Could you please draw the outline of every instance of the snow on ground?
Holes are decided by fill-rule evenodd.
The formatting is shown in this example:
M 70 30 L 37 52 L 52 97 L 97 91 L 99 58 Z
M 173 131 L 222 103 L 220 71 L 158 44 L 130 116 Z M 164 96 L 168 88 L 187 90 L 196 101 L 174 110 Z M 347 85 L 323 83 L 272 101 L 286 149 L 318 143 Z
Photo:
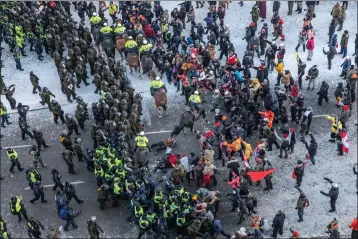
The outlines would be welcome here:
M 352 165 L 357 161 L 357 133 L 353 125 L 356 121 L 356 109 L 349 125 L 350 153 L 343 157 L 337 157 L 336 144 L 328 144 L 329 129 L 325 118 L 315 118 L 314 121 L 319 125 L 315 135 L 319 145 L 316 166 L 307 166 L 305 173 L 302 189 L 310 200 L 310 206 L 306 208 L 303 223 L 295 223 L 298 218 L 296 211 L 294 210 L 299 193 L 294 188 L 294 181 L 291 177 L 291 173 L 296 161 L 301 158 L 307 152 L 302 143 L 297 142 L 293 160 L 278 159 L 276 151 L 268 153 L 268 157 L 278 169 L 273 179 L 274 191 L 266 193 L 253 189 L 254 193 L 259 199 L 259 205 L 258 210 L 261 216 L 268 217 L 270 222 L 278 209 L 283 210 L 287 215 L 284 237 L 289 237 L 288 227 L 293 227 L 298 230 L 303 237 L 323 236 L 327 224 L 335 217 L 340 221 L 340 230 L 343 235 L 349 235 L 348 223 L 356 216 L 357 207 L 355 181 L 352 170 Z M 40 79 L 40 86 L 49 88 L 56 96 L 56 100 L 65 105 L 67 110 L 74 110 L 75 103 L 68 104 L 65 95 L 61 93 L 59 78 L 53 61 L 47 55 L 43 62 L 38 61 L 34 53 L 27 52 L 28 56 L 20 60 L 25 71 L 21 72 L 15 70 L 15 63 L 6 45 L 3 54 L 3 62 L 5 66 L 1 71 L 7 85 L 16 84 L 16 90 L 14 96 L 17 101 L 29 105 L 33 109 L 41 108 L 40 97 L 31 93 L 32 88 L 29 78 L 29 72 L 33 71 Z M 339 76 L 343 60 L 340 55 L 336 55 L 332 63 L 332 70 L 327 70 L 327 60 L 322 51 L 322 47 L 327 48 L 328 35 L 327 35 L 329 23 L 331 19 L 330 13 L 335 1 L 321 1 L 316 8 L 317 17 L 313 19 L 312 24 L 316 33 L 314 55 L 312 61 L 306 62 L 307 70 L 315 63 L 320 71 L 319 83 L 323 80 L 329 83 L 332 91 L 341 80 Z M 255 2 L 245 2 L 243 7 L 238 6 L 238 2 L 231 2 L 225 18 L 225 24 L 228 24 L 231 31 L 231 37 L 237 53 L 241 60 L 247 43 L 243 39 L 245 28 L 251 21 L 250 11 Z M 297 44 L 297 37 L 303 22 L 304 13 L 298 14 L 294 12 L 292 16 L 287 16 L 287 6 L 286 2 L 281 2 L 280 16 L 284 19 L 285 44 L 287 52 L 285 56 L 285 69 L 290 69 L 294 77 L 298 76 L 294 49 Z M 127 74 L 137 92 L 141 92 L 143 99 L 144 120 L 147 125 L 157 125 L 163 130 L 170 130 L 169 125 L 161 125 L 158 119 L 153 100 L 149 93 L 149 79 L 145 76 L 140 80 L 137 73 Z M 348 47 L 348 57 L 354 53 L 354 40 L 357 29 L 357 15 L 355 3 L 349 1 L 349 7 L 343 29 L 351 32 Z M 328 177 L 339 184 L 340 190 L 336 213 L 328 213 L 329 207 L 329 198 L 325 197 L 318 192 L 322 190 L 328 192 L 330 185 L 324 182 L 323 177 Z M 178 113 L 176 105 L 184 100 L 177 95 L 175 86 L 167 86 L 169 101 L 169 114 Z M 76 93 L 89 102 L 95 101 L 100 97 L 94 94 L 94 85 L 86 87 L 81 85 L 81 89 L 76 89 Z M 207 13 L 207 3 L 204 8 L 196 9 L 196 22 L 202 22 Z M 171 1 L 161 1 L 162 6 L 170 12 L 181 2 Z M 271 33 L 272 2 L 267 1 L 267 23 Z M 276 73 L 272 72 L 269 77 L 271 85 L 276 83 Z M 299 53 L 302 60 L 306 61 L 307 52 L 303 53 L 301 48 Z M 10 110 L 7 100 L 1 96 L 1 99 Z M 183 34 L 188 36 L 189 24 Z M 255 65 L 259 65 L 259 59 L 255 57 Z M 339 41 L 343 31 L 337 33 Z M 258 30 L 262 27 L 263 23 L 259 21 Z M 307 82 L 303 82 L 305 90 Z M 316 111 L 316 103 L 312 104 Z M 322 112 L 327 115 L 332 112 Z M 78 19 L 76 12 L 73 16 Z M 273 37 L 269 33 L 269 40 Z M 256 76 L 254 70 L 251 75 Z M 88 18 L 85 22 L 88 26 Z

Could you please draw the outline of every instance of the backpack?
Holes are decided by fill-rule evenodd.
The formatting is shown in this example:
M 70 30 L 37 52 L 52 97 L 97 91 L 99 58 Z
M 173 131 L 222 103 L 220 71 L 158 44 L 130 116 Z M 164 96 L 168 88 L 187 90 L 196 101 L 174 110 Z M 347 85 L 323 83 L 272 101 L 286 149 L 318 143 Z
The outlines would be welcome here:
M 296 174 L 294 170 L 292 173 L 292 178 L 295 179 L 296 179 Z
M 204 175 L 203 180 L 204 185 L 210 185 L 211 178 L 209 173 L 208 173 Z
M 57 197 L 56 198 L 56 203 L 61 209 L 65 204 L 66 206 L 66 201 L 64 197 L 63 196 L 59 196 Z
M 59 215 L 61 219 L 66 220 L 67 220 L 67 215 L 68 211 L 64 208 L 63 207 L 60 211 Z
M 310 204 L 308 199 L 306 199 L 304 206 L 304 207 L 308 207 Z

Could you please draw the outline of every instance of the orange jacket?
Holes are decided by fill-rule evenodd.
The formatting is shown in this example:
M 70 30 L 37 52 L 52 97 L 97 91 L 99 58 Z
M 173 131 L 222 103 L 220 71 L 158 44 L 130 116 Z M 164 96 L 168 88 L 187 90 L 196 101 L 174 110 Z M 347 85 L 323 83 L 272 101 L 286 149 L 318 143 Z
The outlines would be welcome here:
M 353 229 L 351 230 L 358 231 L 358 219 L 356 218 L 354 218 L 350 226 L 348 227 L 351 228 Z
M 239 152 L 237 151 L 241 150 L 241 146 L 242 140 L 243 139 L 240 138 L 236 139 L 236 140 L 232 142 L 233 143 L 229 145 L 231 149 L 235 152 Z

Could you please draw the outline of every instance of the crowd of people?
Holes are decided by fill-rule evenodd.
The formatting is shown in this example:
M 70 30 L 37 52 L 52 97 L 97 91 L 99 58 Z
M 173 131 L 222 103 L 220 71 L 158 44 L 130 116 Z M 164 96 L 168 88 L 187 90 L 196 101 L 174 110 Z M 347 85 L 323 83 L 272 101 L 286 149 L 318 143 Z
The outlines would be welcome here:
M 43 61 L 43 51 L 52 58 L 58 72 L 62 92 L 69 102 L 77 101 L 75 116 L 65 112 L 47 87 L 41 87 L 41 81 L 32 69 L 29 77 L 35 94 L 39 94 L 42 106 L 46 104 L 53 115 L 55 125 L 59 120 L 68 127 L 60 135 L 63 151 L 62 156 L 70 174 L 76 174 L 74 157 L 86 162 L 87 168 L 96 177 L 99 208 L 105 211 L 109 200 L 114 208 L 127 201 L 131 206 L 127 222 L 137 224 L 139 228 L 138 238 L 168 238 L 173 235 L 183 238 L 215 238 L 220 234 L 228 238 L 262 238 L 270 229 L 267 218 L 262 218 L 257 210 L 258 200 L 251 187 L 265 181 L 265 191 L 273 190 L 275 186 L 272 181 L 277 166 L 270 162 L 266 152 L 274 150 L 273 145 L 278 149 L 278 157 L 287 158 L 295 152 L 296 131 L 290 120 L 298 126 L 297 135 L 307 150 L 306 158 L 297 160 L 297 165 L 291 170 L 298 192 L 297 206 L 298 222 L 303 222 L 304 209 L 311 204 L 301 187 L 306 166 L 323 163 L 316 159 L 318 144 L 310 129 L 313 119 L 313 103 L 305 103 L 305 96 L 313 95 L 320 70 L 315 64 L 306 72 L 305 61 L 299 51 L 301 46 L 308 51 L 307 61 L 314 61 L 315 29 L 312 24 L 318 2 L 308 0 L 302 27 L 298 32 L 296 54 L 298 73 L 296 78 L 290 69 L 285 68 L 284 62 L 286 51 L 284 40 L 288 37 L 283 32 L 284 19 L 280 17 L 280 1 L 273 2 L 272 28 L 266 22 L 266 1 L 256 1 L 251 10 L 252 21 L 248 22 L 243 39 L 247 44 L 242 61 L 238 57 L 225 15 L 231 3 L 227 1 L 209 1 L 207 14 L 203 23 L 197 22 L 194 9 L 206 7 L 206 1 L 184 2 L 169 12 L 160 1 L 148 2 L 110 2 L 100 1 L 98 5 L 92 2 L 80 1 L 72 2 L 81 22 L 73 20 L 70 1 L 52 2 L 2 2 L 0 8 L 0 40 L 7 44 L 14 57 L 17 70 L 23 70 L 20 57 L 26 57 L 25 39 L 30 43 L 30 51 L 35 51 L 39 61 Z M 331 142 L 336 143 L 339 157 L 348 152 L 348 126 L 356 97 L 358 37 L 355 38 L 355 66 L 348 54 L 349 31 L 344 29 L 339 45 L 336 31 L 342 31 L 348 4 L 345 0 L 341 7 L 338 2 L 333 8 L 329 32 L 328 51 L 322 50 L 327 57 L 329 71 L 335 54 L 343 54 L 342 75 L 346 83 L 339 83 L 334 93 L 338 115 L 327 114 L 327 118 L 331 123 Z M 151 81 L 149 88 L 153 97 L 158 92 L 165 92 L 172 83 L 185 99 L 186 109 L 168 139 L 155 143 L 149 142 L 140 119 L 142 112 L 142 97 L 131 85 L 126 73 L 126 63 L 130 67 L 142 67 L 142 73 L 148 73 Z M 50 146 L 44 141 L 44 135 L 37 126 L 30 132 L 26 119 L 29 107 L 14 99 L 15 86 L 4 84 L 9 80 L 1 78 L 1 89 L 12 109 L 17 109 L 19 115 L 18 122 L 24 141 L 27 135 L 37 143 L 28 151 L 34 167 L 24 171 L 33 194 L 32 205 L 41 198 L 41 203 L 46 203 L 38 166 L 47 167 L 41 157 L 41 151 Z M 66 181 L 63 186 L 60 172 L 55 167 L 51 172 L 53 177 L 57 214 L 66 223 L 63 228 L 68 232 L 70 224 L 77 229 L 75 219 L 81 212 L 76 213 L 69 205 L 72 198 L 81 203 L 72 184 Z M 202 117 L 209 127 L 197 135 L 202 148 L 196 152 L 177 154 L 173 150 L 178 134 L 187 127 L 193 129 L 193 123 Z M 86 102 L 76 94 L 76 88 L 89 85 L 89 74 L 96 88 L 94 94 L 99 94 L 101 99 L 91 105 L 93 120 L 89 127 L 93 148 L 84 150 L 78 128 L 84 130 L 86 121 L 92 119 Z M 228 233 L 218 218 L 221 199 L 227 195 L 234 211 L 238 213 L 237 224 L 242 224 L 248 215 L 252 220 L 249 228 L 242 227 L 234 233 Z M 27 216 L 23 196 L 11 196 L 10 211 L 20 219 L 26 218 L 29 237 L 39 238 L 44 227 L 37 219 Z M 229 170 L 227 184 L 232 193 L 225 195 L 215 189 L 217 184 L 215 159 L 219 159 Z M 282 236 L 286 214 L 279 209 L 272 222 L 272 237 Z M 335 212 L 340 186 L 328 178 L 324 178 L 331 186 L 329 192 L 320 193 L 330 198 L 331 212 Z M 317 93 L 318 108 L 329 101 L 329 83 L 322 81 Z M 7 155 L 12 164 L 9 172 L 22 169 L 16 149 L 7 148 Z M 87 221 L 90 238 L 99 238 L 102 230 L 94 217 Z M 326 228 L 330 238 L 340 238 L 338 221 L 335 217 Z M 149 155 L 155 148 L 155 154 L 167 150 L 157 161 L 153 173 L 149 168 Z M 10 124 L 6 107 L 1 103 L 2 128 Z M 10 238 L 5 220 L 1 218 L 1 238 Z M 356 238 L 358 230 L 357 217 L 352 221 L 352 239 Z M 157 171 L 170 172 L 170 178 L 157 180 Z M 59 238 L 59 232 L 51 226 L 47 238 Z M 277 74 L 275 86 L 270 86 L 269 76 L 275 70 Z M 184 187 L 184 178 L 189 186 L 193 180 L 197 188 L 194 192 Z M 206 110 L 214 112 L 214 123 L 211 127 Z M 297 0 L 297 14 L 302 14 L 303 2 Z M 300 238 L 299 232 L 290 227 L 292 238 Z M 294 1 L 288 3 L 289 15 L 293 14 Z M 156 68 L 148 68 L 146 59 L 150 59 Z M 258 66 L 254 65 L 255 53 L 260 61 Z M 308 82 L 308 88 L 303 89 L 303 78 Z M 160 101 L 159 105 L 166 111 L 166 103 Z M 259 141 L 252 147 L 254 135 Z M 116 60 L 116 49 L 122 59 Z M 91 27 L 86 27 L 86 15 Z M 189 29 L 189 35 L 184 35 L 184 29 Z M 263 23 L 261 29 L 258 27 L 260 18 Z M 271 29 L 274 38 L 269 40 Z M 106 19 L 106 10 L 111 18 Z M 162 80 L 165 75 L 168 85 Z M 355 164 L 352 171 L 357 174 Z M 85 70 L 88 62 L 90 71 Z M 256 70 L 256 77 L 250 72 Z M 340 52 L 335 51 L 340 44 Z M 72 139 L 73 131 L 77 135 Z

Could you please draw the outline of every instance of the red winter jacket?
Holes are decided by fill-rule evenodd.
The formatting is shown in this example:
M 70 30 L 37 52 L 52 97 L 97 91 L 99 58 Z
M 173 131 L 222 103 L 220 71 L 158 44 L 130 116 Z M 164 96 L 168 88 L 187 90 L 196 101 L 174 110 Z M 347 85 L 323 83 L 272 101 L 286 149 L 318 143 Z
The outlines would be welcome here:
M 229 56 L 227 62 L 227 64 L 232 66 L 236 64 L 237 57 L 235 56 L 237 55 L 231 55 L 233 56 Z
M 307 42 L 306 46 L 307 50 L 314 50 L 315 45 L 314 41 L 314 37 L 311 37 Z
M 172 166 L 173 168 L 175 164 L 176 164 L 177 160 L 177 158 L 175 154 L 173 153 L 169 155 L 168 158 L 169 161 Z
M 297 97 L 299 92 L 298 93 L 297 86 L 295 85 L 293 85 L 291 89 L 291 94 L 293 97 Z
M 153 37 L 154 35 L 154 31 L 152 27 L 146 27 L 144 30 L 145 36 L 148 37 Z

